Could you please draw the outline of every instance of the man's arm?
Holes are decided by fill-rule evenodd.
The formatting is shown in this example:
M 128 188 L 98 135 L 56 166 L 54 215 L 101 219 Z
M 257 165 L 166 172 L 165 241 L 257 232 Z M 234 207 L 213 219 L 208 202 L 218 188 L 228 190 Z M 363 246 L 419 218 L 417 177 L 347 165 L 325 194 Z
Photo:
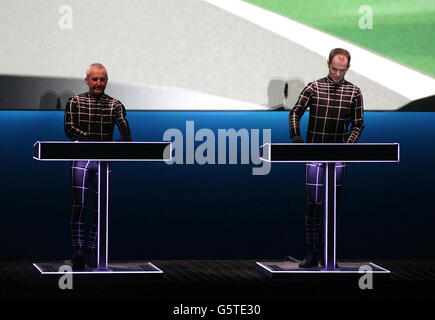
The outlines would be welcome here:
M 124 106 L 123 106 L 121 102 L 117 101 L 116 104 L 115 108 L 116 120 L 116 125 L 117 125 L 121 135 L 121 137 L 120 141 L 132 141 L 130 128 L 128 122 L 126 118 L 126 110 Z
M 358 92 L 354 98 L 352 105 L 351 116 L 352 114 L 351 130 L 348 138 L 346 142 L 347 143 L 356 143 L 361 135 L 362 131 L 364 127 L 363 114 L 364 113 L 363 106 L 363 98 L 360 90 L 358 88 Z
M 289 115 L 289 123 L 290 137 L 293 142 L 298 143 L 302 143 L 304 142 L 301 136 L 300 129 L 300 120 L 308 107 L 310 102 L 313 91 L 313 83 L 309 83 L 304 89 L 301 93 L 296 104 L 291 111 Z
M 95 140 L 96 137 L 92 134 L 85 132 L 81 130 L 77 127 L 78 120 L 77 107 L 77 101 L 76 97 L 70 97 L 66 105 L 64 119 L 64 128 L 66 136 L 72 140 L 84 141 Z

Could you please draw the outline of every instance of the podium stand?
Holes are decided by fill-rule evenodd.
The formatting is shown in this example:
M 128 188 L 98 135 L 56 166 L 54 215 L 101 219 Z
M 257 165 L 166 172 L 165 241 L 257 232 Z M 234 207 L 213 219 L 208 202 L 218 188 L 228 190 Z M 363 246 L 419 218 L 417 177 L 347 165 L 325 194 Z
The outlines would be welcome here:
M 322 144 L 308 143 L 297 144 L 293 143 L 278 143 L 274 144 L 268 143 L 261 146 L 261 159 L 270 162 L 319 162 L 326 163 L 325 173 L 324 194 L 324 221 L 325 243 L 324 251 L 325 255 L 325 268 L 299 268 L 296 261 L 292 262 L 287 261 L 281 262 L 257 262 L 257 269 L 270 277 L 287 277 L 296 274 L 310 274 L 361 273 L 360 267 L 365 266 L 364 270 L 370 270 L 374 273 L 389 274 L 390 271 L 370 262 L 352 263 L 347 263 L 343 262 L 337 267 L 336 254 L 336 186 L 335 163 L 340 162 L 399 162 L 399 143 L 380 143 L 334 144 L 326 143 Z
M 110 265 L 108 263 L 108 245 L 109 237 L 108 233 L 109 197 L 109 168 L 110 162 L 117 161 L 167 161 L 171 160 L 172 150 L 172 144 L 169 142 L 50 142 L 52 141 L 45 142 L 37 141 L 33 147 L 33 158 L 42 161 L 67 161 L 86 160 L 98 161 L 98 221 L 97 254 L 97 269 L 86 269 L 82 271 L 74 271 L 73 274 L 122 273 L 137 273 L 160 274 L 164 273 L 150 262 L 142 263 L 121 263 Z M 46 263 L 41 262 L 32 264 L 44 275 L 65 274 L 65 272 L 59 271 L 60 266 L 64 265 L 64 262 L 54 263 Z

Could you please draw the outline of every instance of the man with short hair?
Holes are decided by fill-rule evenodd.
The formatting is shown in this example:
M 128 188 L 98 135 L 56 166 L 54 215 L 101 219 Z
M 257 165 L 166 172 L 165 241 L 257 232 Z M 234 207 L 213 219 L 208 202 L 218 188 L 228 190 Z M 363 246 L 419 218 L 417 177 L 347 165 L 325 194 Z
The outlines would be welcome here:
M 73 141 L 112 141 L 115 123 L 117 125 L 121 135 L 121 141 L 131 141 L 131 136 L 129 124 L 126 118 L 126 111 L 121 102 L 109 96 L 104 93 L 108 80 L 107 72 L 104 66 L 98 63 L 94 63 L 87 69 L 85 81 L 89 88 L 89 91 L 70 98 L 67 103 L 64 118 L 65 135 Z M 84 249 L 85 244 L 84 233 L 84 215 L 87 203 L 87 191 L 90 186 L 93 190 L 92 195 L 93 204 L 92 208 L 93 216 L 88 239 L 88 253 L 87 262 L 88 266 L 95 268 L 97 264 L 96 249 L 98 214 L 98 161 L 72 161 L 72 199 L 71 232 L 73 250 L 72 263 L 73 270 L 83 270 L 85 266 Z
M 336 48 L 331 51 L 327 63 L 329 71 L 328 76 L 309 83 L 303 90 L 296 104 L 289 114 L 290 137 L 294 143 L 304 143 L 300 131 L 300 120 L 308 107 L 310 108 L 307 138 L 307 143 L 355 143 L 359 138 L 364 127 L 363 116 L 363 99 L 359 87 L 343 79 L 350 66 L 350 54 L 346 49 Z M 324 266 L 324 257 L 322 240 L 321 215 L 325 177 L 325 163 L 306 163 L 306 191 L 307 195 L 306 214 L 306 243 L 308 252 L 305 258 L 298 265 L 303 268 L 317 267 L 320 261 Z M 337 205 L 341 200 L 346 163 L 336 163 L 337 194 Z

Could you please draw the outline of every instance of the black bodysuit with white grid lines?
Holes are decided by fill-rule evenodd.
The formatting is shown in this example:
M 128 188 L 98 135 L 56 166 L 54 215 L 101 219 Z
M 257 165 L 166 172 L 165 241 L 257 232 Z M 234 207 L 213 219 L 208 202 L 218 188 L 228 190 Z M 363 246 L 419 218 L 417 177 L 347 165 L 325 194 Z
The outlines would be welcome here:
M 124 106 L 116 99 L 104 94 L 100 96 L 95 96 L 88 92 L 77 95 L 69 99 L 66 106 L 64 123 L 66 136 L 75 141 L 112 141 L 113 136 L 114 124 L 118 126 L 122 139 L 127 141 L 131 139 L 130 128 L 126 118 L 126 111 Z
M 112 141 L 115 123 L 118 127 L 123 141 L 131 141 L 130 127 L 126 118 L 126 112 L 124 107 L 119 101 L 104 94 L 96 97 L 88 92 L 70 98 L 67 102 L 64 119 L 64 128 L 67 137 L 74 141 Z M 88 243 L 87 245 L 90 250 L 95 250 L 97 237 L 98 209 L 98 183 L 99 167 L 97 161 L 73 161 L 71 166 L 72 180 L 72 198 L 71 229 L 72 245 L 74 249 L 85 247 L 85 212 L 87 204 L 87 191 L 89 187 L 92 189 L 92 208 L 93 216 L 89 232 Z
M 290 113 L 289 117 L 290 137 L 300 136 L 300 120 L 307 108 L 310 108 L 307 137 L 306 142 L 311 143 L 352 143 L 357 141 L 360 136 L 364 126 L 363 117 L 363 100 L 361 92 L 359 88 L 353 84 L 345 80 L 338 83 L 333 82 L 328 76 L 308 84 L 301 93 L 297 102 Z
M 359 138 L 364 127 L 363 116 L 363 98 L 359 88 L 344 79 L 338 83 L 333 82 L 328 76 L 308 84 L 301 93 L 297 102 L 289 115 L 289 121 L 290 135 L 292 139 L 297 136 L 301 136 L 300 131 L 300 120 L 309 106 L 310 109 L 306 142 L 311 143 L 355 143 Z M 321 207 L 323 202 L 325 177 L 325 163 L 317 162 L 306 163 L 306 199 L 307 203 L 306 214 L 306 243 L 309 251 L 317 252 L 323 248 L 322 240 L 324 236 L 321 224 Z M 346 163 L 336 163 L 335 169 L 337 178 L 336 193 L 338 206 L 342 196 Z

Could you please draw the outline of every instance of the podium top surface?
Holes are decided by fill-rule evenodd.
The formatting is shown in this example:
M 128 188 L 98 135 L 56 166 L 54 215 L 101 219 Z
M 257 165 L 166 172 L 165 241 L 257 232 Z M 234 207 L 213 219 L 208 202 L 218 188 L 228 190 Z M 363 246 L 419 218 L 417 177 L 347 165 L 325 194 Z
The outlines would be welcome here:
M 78 160 L 113 161 L 167 161 L 171 160 L 172 150 L 172 146 L 171 142 L 84 142 L 62 141 L 37 141 L 33 147 L 33 158 L 37 160 L 67 161 Z
M 337 143 L 325 143 L 321 144 L 317 143 L 267 143 L 261 146 L 261 159 L 270 162 L 399 162 L 400 158 L 400 145 L 397 143 L 357 143 L 353 144 Z

